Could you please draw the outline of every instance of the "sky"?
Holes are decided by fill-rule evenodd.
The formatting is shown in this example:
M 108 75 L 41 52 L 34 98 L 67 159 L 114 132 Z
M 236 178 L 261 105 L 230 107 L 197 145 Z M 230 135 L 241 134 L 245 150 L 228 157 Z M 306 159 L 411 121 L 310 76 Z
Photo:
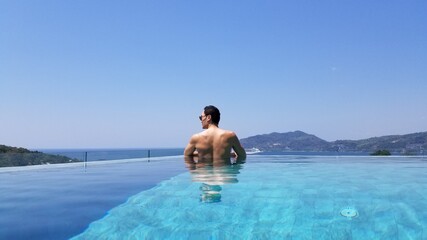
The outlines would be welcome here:
M 220 127 L 234 131 L 239 138 L 275 132 L 303 131 L 329 141 L 362 139 L 371 137 L 427 131 L 427 0 L 361 0 L 353 1 L 331 0 L 268 0 L 167 1 L 163 0 L 128 1 L 84 0 L 65 1 L 49 0 L 0 0 L 0 144 L 36 149 L 45 148 L 144 148 L 185 147 L 191 135 L 202 130 L 198 117 L 206 105 L 216 105 L 221 111 Z

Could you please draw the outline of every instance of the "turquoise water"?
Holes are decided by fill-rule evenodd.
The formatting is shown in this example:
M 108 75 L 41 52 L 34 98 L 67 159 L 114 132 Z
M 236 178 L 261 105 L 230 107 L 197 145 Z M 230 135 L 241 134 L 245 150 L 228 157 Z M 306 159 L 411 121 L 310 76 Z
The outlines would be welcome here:
M 102 218 L 91 223 L 85 231 L 75 237 L 75 239 L 364 239 L 427 239 L 427 159 L 420 157 L 370 157 L 250 156 L 245 163 L 215 162 L 200 162 L 186 161 L 187 171 L 161 182 L 153 188 L 139 192 L 128 199 L 125 203 L 113 208 Z

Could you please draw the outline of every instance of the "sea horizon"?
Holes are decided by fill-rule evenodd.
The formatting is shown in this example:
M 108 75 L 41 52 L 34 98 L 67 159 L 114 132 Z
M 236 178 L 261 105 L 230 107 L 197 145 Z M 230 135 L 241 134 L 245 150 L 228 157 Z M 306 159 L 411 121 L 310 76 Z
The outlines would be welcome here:
M 184 148 L 73 148 L 65 149 L 61 148 L 55 149 L 33 149 L 42 153 L 60 155 L 84 161 L 116 160 L 124 159 L 143 158 L 155 157 L 176 156 L 183 155 Z

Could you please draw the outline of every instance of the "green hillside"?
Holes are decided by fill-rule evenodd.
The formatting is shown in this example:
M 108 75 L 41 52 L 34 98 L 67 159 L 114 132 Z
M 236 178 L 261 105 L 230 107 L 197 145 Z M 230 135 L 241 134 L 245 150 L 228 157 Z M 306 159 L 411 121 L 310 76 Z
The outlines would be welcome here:
M 327 152 L 343 152 L 366 153 L 373 153 L 379 150 L 386 150 L 393 154 L 410 155 L 414 155 L 425 154 L 424 151 L 427 151 L 427 132 L 415 133 L 403 135 L 394 135 L 370 138 L 359 140 L 340 140 L 329 142 L 310 134 L 305 133 L 301 131 L 295 131 L 296 132 L 262 134 L 242 139 L 241 140 L 242 145 L 246 148 L 257 148 L 263 151 L 281 151 L 285 152 L 290 151 Z
M 0 145 L 0 167 L 22 166 L 35 165 L 48 164 L 63 163 L 78 162 L 79 160 L 70 158 L 63 156 L 54 155 L 42 153 L 37 151 L 31 151 L 27 149 L 23 148 L 6 146 L 7 145 Z

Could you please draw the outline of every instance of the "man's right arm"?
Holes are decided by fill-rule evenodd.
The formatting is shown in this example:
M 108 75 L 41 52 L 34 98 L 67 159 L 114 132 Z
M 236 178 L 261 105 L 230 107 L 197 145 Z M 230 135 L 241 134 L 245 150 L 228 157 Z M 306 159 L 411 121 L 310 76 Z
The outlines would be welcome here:
M 193 135 L 190 139 L 190 140 L 186 147 L 184 151 L 184 156 L 193 156 L 196 149 L 197 138 L 196 135 Z

